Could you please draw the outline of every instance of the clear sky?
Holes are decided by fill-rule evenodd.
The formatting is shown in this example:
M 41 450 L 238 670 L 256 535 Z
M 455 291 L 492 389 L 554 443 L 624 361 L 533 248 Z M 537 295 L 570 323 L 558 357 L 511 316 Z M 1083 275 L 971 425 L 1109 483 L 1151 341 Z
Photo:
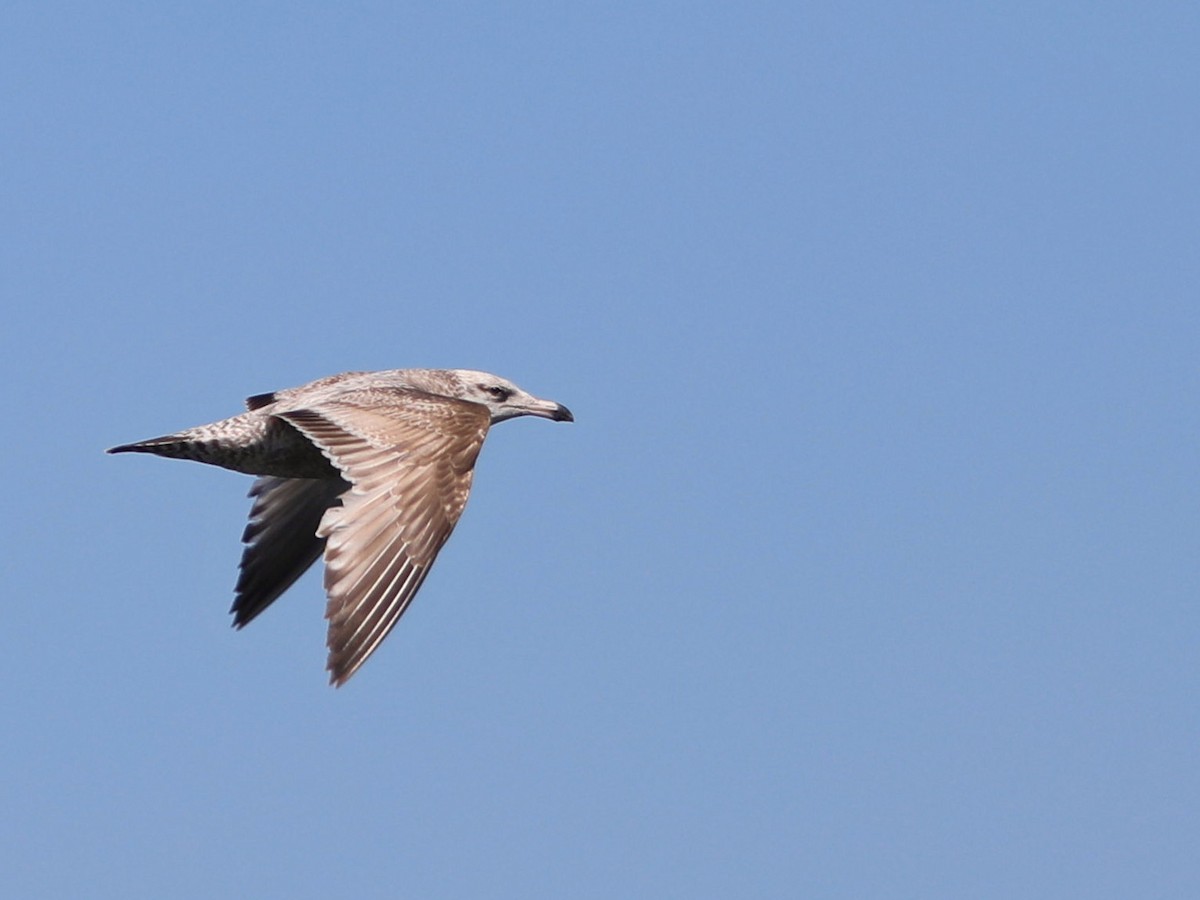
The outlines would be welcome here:
M 0 15 L 3 451 L 9 478 L 4 518 L 0 874 L 11 897 L 1194 898 L 1200 895 L 1200 614 L 1197 367 L 1200 333 L 1200 7 L 1187 3 L 360 3 L 8 4 Z M 401 625 L 344 690 L 325 685 L 323 593 L 315 571 L 242 633 L 228 619 L 250 479 L 192 463 L 102 454 L 106 447 L 233 415 L 246 396 L 341 371 L 415 366 L 485 368 L 573 408 L 574 426 L 521 418 L 492 431 L 464 519 Z

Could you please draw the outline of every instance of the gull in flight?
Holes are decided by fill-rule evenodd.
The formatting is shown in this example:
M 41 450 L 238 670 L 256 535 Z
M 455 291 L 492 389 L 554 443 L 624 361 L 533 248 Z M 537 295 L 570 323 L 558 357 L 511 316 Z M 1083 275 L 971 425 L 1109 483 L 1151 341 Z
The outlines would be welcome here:
M 162 437 L 114 447 L 108 453 L 138 452 L 198 461 L 258 476 L 250 491 L 252 503 L 232 610 L 235 628 L 244 627 L 293 584 L 324 553 L 328 668 L 333 685 L 342 686 L 376 649 L 411 602 L 466 506 L 476 459 L 491 424 L 527 414 L 569 423 L 574 417 L 564 405 L 532 396 L 505 379 L 475 370 L 403 369 L 378 372 L 350 372 L 319 379 L 303 386 L 249 397 L 245 413 Z

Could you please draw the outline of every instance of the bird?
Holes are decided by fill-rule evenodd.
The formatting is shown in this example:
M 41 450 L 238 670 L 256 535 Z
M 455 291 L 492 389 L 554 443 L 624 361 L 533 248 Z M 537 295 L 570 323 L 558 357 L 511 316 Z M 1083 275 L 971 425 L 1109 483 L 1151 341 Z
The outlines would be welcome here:
M 142 453 L 201 462 L 257 476 L 248 494 L 252 501 L 231 611 L 235 629 L 248 625 L 324 555 L 329 680 L 336 688 L 344 685 L 373 653 L 409 606 L 464 510 L 471 487 L 475 462 L 491 425 L 522 415 L 572 423 L 575 417 L 565 405 L 533 396 L 506 379 L 482 371 L 461 369 L 400 369 L 374 372 L 347 372 L 318 379 L 302 386 L 250 396 L 242 414 L 164 436 L 112 447 L 107 453 Z

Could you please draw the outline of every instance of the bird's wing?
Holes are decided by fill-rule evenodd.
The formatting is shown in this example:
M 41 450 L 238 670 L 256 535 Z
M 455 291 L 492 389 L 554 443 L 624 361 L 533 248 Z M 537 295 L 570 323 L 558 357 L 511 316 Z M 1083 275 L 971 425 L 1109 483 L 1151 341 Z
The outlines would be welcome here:
M 486 406 L 409 390 L 363 390 L 305 408 L 275 413 L 298 429 L 326 455 L 351 485 L 340 505 L 328 509 L 316 534 L 325 541 L 329 668 L 332 684 L 342 685 L 372 653 L 407 608 L 464 509 L 471 484 L 473 467 L 491 421 Z
M 319 557 L 326 542 L 315 533 L 325 512 L 350 485 L 342 479 L 298 479 L 263 476 L 256 479 L 249 493 L 253 500 L 250 517 L 242 538 L 245 544 L 232 609 L 235 628 L 244 627 L 291 586 Z

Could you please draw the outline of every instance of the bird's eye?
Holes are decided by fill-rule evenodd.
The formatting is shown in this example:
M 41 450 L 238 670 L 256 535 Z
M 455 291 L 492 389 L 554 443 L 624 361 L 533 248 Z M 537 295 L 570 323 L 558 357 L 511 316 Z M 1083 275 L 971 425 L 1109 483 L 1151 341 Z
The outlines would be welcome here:
M 508 388 L 498 385 L 485 386 L 485 390 L 498 400 L 503 401 L 507 399 L 512 393 Z

